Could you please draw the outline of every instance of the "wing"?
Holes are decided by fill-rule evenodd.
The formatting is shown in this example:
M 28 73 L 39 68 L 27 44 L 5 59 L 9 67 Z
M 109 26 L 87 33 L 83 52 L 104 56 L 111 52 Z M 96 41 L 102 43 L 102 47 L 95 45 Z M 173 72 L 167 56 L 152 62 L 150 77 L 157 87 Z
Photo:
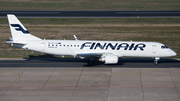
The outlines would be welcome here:
M 122 56 L 111 53 L 81 53 L 76 55 L 81 58 L 95 58 L 93 57 L 98 58 L 100 58 L 97 60 L 104 62 L 106 63 L 104 64 L 114 64 L 118 63 L 119 57 L 123 57 Z
M 117 57 L 122 57 L 124 56 L 112 53 L 79 53 L 75 55 L 78 57 L 83 57 L 87 58 L 92 57 L 100 58 L 109 54 L 119 56 Z
M 79 57 L 85 57 L 86 58 L 91 57 L 95 57 L 99 58 L 104 54 L 102 53 L 80 53 L 76 55 Z

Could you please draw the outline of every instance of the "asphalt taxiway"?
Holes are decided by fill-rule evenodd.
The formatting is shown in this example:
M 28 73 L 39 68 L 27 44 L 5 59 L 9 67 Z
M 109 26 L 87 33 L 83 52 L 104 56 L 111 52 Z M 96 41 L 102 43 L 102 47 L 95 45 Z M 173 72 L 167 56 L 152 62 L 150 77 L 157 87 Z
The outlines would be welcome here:
M 13 14 L 17 16 L 19 18 L 179 18 L 180 16 L 180 11 L 178 10 L 170 10 L 152 11 L 1 11 L 0 9 L 0 18 L 6 18 L 7 16 L 7 14 Z
M 86 61 L 82 61 L 77 59 L 0 59 L 0 101 L 180 101 L 180 62 L 177 60 L 169 59 L 161 60 L 159 65 L 153 64 L 153 59 L 121 59 L 120 63 L 116 65 L 105 65 L 101 63 L 94 63 L 94 65 L 90 66 L 87 65 Z
M 49 67 L 55 67 L 62 68 L 60 67 L 72 68 L 89 67 L 99 68 L 103 67 L 112 68 L 126 68 L 130 67 L 137 68 L 165 68 L 176 67 L 180 66 L 180 60 L 174 59 L 162 59 L 158 62 L 160 63 L 159 65 L 155 65 L 154 63 L 154 59 L 145 59 L 121 58 L 118 64 L 110 65 L 106 65 L 102 62 L 96 61 L 95 60 L 91 66 L 87 65 L 88 60 L 84 60 L 77 58 L 27 58 L 23 59 L 15 58 L 0 58 L 0 68 L 3 67 L 7 67 L 5 68 L 12 67 L 44 67 L 42 68 Z

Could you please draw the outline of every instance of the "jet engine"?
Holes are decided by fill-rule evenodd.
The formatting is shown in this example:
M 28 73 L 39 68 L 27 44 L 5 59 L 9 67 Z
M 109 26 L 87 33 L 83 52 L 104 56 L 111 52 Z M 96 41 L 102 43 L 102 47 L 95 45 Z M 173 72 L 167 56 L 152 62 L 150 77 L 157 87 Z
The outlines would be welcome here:
M 106 54 L 102 55 L 102 57 L 98 60 L 104 62 L 106 63 L 104 64 L 117 64 L 118 62 L 119 57 L 115 55 L 111 54 Z

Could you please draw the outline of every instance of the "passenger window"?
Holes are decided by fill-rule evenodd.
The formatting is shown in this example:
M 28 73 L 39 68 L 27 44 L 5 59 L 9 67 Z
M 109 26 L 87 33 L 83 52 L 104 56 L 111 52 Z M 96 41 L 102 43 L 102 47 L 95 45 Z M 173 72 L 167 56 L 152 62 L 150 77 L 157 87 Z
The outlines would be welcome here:
M 76 47 L 76 45 L 73 46 Z

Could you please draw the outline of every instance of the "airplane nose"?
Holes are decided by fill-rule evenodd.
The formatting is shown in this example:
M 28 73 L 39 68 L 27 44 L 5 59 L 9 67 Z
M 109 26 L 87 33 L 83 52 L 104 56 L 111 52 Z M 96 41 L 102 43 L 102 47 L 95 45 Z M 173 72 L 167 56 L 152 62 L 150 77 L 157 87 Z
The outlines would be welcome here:
M 171 49 L 170 53 L 172 56 L 176 56 L 178 54 L 172 50 Z

